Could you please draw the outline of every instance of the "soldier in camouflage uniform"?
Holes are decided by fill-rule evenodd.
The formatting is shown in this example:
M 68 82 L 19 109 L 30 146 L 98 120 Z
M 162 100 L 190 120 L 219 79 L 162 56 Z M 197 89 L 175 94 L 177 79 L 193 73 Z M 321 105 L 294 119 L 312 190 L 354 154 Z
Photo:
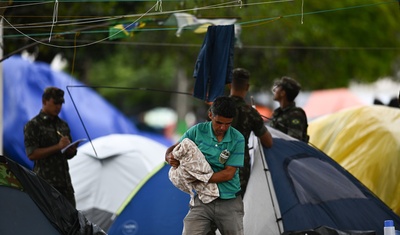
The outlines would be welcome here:
M 246 103 L 245 98 L 247 94 L 249 87 L 249 83 L 250 73 L 245 69 L 241 68 L 237 68 L 233 70 L 233 76 L 231 86 L 230 95 L 236 103 L 237 110 L 237 114 L 233 121 L 231 125 L 242 133 L 245 138 L 245 150 L 244 167 L 239 169 L 241 170 L 239 172 L 241 184 L 241 190 L 242 196 L 244 196 L 250 175 L 250 171 L 251 167 L 249 151 L 248 144 L 248 140 L 252 131 L 260 139 L 263 146 L 268 147 L 272 147 L 272 137 L 265 125 L 263 120 L 258 111 Z
M 270 126 L 294 138 L 298 139 L 307 143 L 309 139 L 307 132 L 308 124 L 306 115 L 303 109 L 299 107 L 296 107 L 294 100 L 298 94 L 301 88 L 300 84 L 292 78 L 288 77 L 283 77 L 275 83 L 272 90 L 274 94 L 274 100 L 279 102 L 280 107 L 274 110 Z
M 55 87 L 47 87 L 42 96 L 42 108 L 37 116 L 30 120 L 24 127 L 24 141 L 26 153 L 30 160 L 34 160 L 34 167 L 33 171 L 55 188 L 70 201 L 73 206 L 76 206 L 75 202 L 74 191 L 71 181 L 68 164 L 67 160 L 75 156 L 77 151 L 77 145 L 74 145 L 66 150 L 64 153 L 60 153 L 62 149 L 71 143 L 70 129 L 67 123 L 58 117 L 64 102 L 64 91 Z

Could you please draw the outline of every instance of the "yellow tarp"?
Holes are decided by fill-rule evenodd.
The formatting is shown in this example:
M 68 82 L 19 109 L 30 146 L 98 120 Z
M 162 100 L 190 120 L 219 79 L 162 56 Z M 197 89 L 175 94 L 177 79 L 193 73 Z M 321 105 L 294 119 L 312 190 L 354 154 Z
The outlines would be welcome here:
M 396 214 L 400 215 L 400 109 L 383 106 L 376 105 L 372 106 L 366 106 L 348 109 L 316 119 L 309 124 L 310 143 L 314 145 L 328 155 L 357 178 L 391 208 Z

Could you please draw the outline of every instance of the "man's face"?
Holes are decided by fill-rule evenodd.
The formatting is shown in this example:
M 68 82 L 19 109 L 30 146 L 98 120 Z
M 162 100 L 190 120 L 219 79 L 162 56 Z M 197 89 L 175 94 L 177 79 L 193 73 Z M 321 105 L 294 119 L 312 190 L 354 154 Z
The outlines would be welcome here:
M 276 85 L 272 88 L 273 96 L 273 100 L 278 101 L 280 100 L 283 95 L 284 97 L 284 93 L 285 91 L 283 90 L 281 85 Z
M 221 137 L 223 138 L 226 132 L 231 125 L 233 118 L 227 118 L 219 115 L 213 116 L 211 112 L 209 112 L 209 118 L 210 118 L 212 122 L 212 126 L 214 133 L 216 137 Z
M 58 115 L 60 112 L 62 107 L 62 103 L 56 102 L 55 102 L 53 98 L 50 98 L 50 100 L 43 100 L 43 106 L 42 111 L 48 115 L 51 116 L 58 116 Z

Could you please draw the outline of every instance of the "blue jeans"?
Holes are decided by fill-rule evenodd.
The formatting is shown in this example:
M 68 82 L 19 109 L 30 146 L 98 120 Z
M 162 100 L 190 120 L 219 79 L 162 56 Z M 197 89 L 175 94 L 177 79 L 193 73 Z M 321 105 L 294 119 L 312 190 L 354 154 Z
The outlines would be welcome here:
M 236 198 L 232 199 L 222 199 L 218 198 L 208 204 L 204 204 L 197 196 L 195 197 L 194 206 L 190 208 L 189 212 L 184 219 L 183 235 L 203 235 L 207 234 L 210 230 L 211 226 L 211 222 L 214 222 L 222 235 L 243 235 L 243 224 L 244 208 L 242 198 L 239 194 Z

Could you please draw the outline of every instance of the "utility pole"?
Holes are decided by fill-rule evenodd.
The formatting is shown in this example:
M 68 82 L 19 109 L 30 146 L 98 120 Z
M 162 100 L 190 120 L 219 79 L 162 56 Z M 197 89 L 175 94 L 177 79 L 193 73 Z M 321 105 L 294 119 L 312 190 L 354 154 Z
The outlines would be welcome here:
M 3 98 L 4 100 L 3 89 L 4 78 L 3 69 L 3 65 L 0 61 L 0 155 L 3 155 L 3 142 L 4 128 L 3 124 L 4 122 L 3 109 L 4 103 Z M 8 5 L 11 5 L 12 1 L 13 0 L 8 0 L 10 1 L 1 1 L 0 4 L 0 33 L 0 58 L 2 61 L 4 53 L 3 32 L 3 17 Z

